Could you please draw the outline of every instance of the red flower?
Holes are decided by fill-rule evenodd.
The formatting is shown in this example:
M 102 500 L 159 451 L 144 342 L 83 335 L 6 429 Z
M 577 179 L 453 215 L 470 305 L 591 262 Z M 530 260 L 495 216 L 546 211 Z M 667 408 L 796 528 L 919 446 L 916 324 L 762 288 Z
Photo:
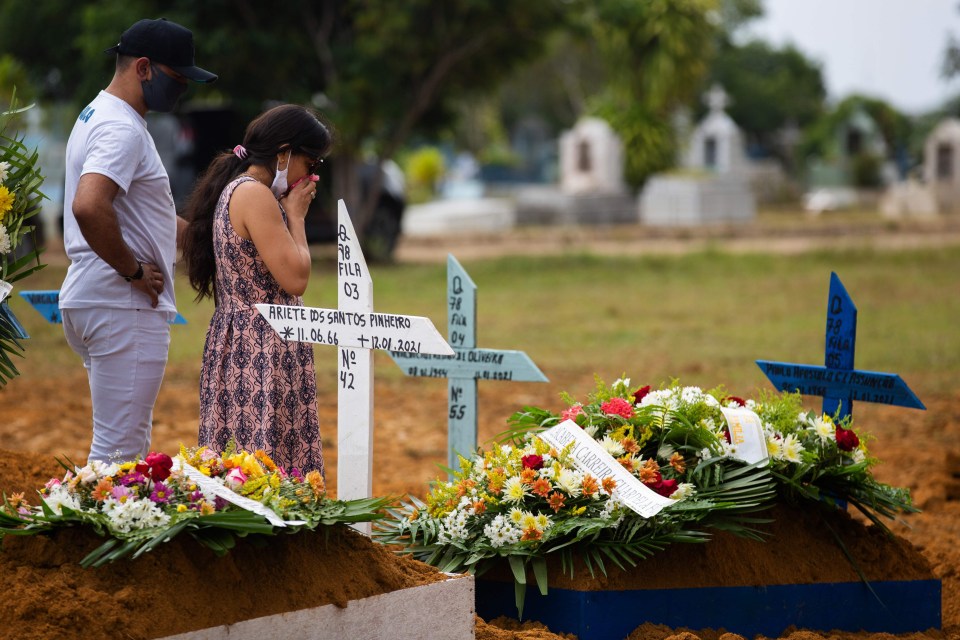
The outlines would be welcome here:
M 170 470 L 173 464 L 172 459 L 167 454 L 153 452 L 148 454 L 144 461 L 137 464 L 135 469 L 142 474 L 148 476 L 156 482 L 161 482 L 167 479 L 170 475 Z
M 526 455 L 522 457 L 522 463 L 524 468 L 529 469 L 537 470 L 543 468 L 543 457 L 539 455 L 531 454 L 533 455 Z
M 848 430 L 837 426 L 835 433 L 838 448 L 844 451 L 852 451 L 858 447 L 860 443 L 859 438 L 853 430 Z
M 746 407 L 746 401 L 742 398 L 735 396 L 728 396 L 724 399 L 724 403 L 733 403 L 739 407 Z
M 664 497 L 668 497 L 677 490 L 677 480 L 673 479 L 669 479 L 667 480 L 662 480 L 652 487 L 653 490 Z
M 622 398 L 613 398 L 601 404 L 601 409 L 605 414 L 612 415 L 616 415 L 628 419 L 633 418 L 633 407 L 630 402 Z
M 644 397 L 650 393 L 651 389 L 650 384 L 640 388 L 633 393 L 634 403 L 637 404 L 641 402 Z

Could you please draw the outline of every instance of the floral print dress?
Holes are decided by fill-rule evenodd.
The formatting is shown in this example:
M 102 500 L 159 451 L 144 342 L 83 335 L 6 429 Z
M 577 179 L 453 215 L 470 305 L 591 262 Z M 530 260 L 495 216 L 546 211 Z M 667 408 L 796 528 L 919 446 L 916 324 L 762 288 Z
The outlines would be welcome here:
M 200 379 L 200 421 L 199 444 L 222 452 L 232 438 L 243 451 L 262 449 L 280 466 L 286 469 L 297 468 L 304 472 L 315 470 L 323 472 L 323 458 L 316 403 L 316 384 L 312 344 L 283 341 L 253 306 L 260 303 L 302 306 L 302 299 L 284 291 L 266 267 L 253 242 L 238 235 L 232 226 L 228 210 L 230 200 L 237 185 L 254 178 L 241 176 L 227 185 L 221 195 L 214 214 L 213 243 L 216 265 L 215 287 L 217 304 L 207 333 Z

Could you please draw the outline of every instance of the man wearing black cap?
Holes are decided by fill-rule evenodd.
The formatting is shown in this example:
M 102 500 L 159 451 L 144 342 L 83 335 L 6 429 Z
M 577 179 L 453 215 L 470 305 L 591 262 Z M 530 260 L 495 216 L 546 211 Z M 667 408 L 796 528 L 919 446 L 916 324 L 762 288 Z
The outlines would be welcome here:
M 176 316 L 173 281 L 178 235 L 187 222 L 177 216 L 169 180 L 143 118 L 148 111 L 171 112 L 191 81 L 211 83 L 217 76 L 195 65 L 193 32 L 175 23 L 162 19 L 140 21 L 129 27 L 106 53 L 116 55 L 115 75 L 107 88 L 82 110 L 67 143 L 64 224 L 64 246 L 71 263 L 59 297 L 67 343 L 81 356 L 88 374 L 93 406 L 93 437 L 89 460 L 132 459 L 147 453 L 150 441 L 153 410 L 167 359 L 170 336 L 168 322 Z

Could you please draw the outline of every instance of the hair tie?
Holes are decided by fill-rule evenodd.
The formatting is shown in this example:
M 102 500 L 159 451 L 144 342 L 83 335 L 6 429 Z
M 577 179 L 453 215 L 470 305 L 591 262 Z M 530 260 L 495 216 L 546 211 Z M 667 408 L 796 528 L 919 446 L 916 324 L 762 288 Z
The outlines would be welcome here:
M 233 148 L 233 152 L 236 156 L 242 160 L 247 158 L 248 153 L 246 149 L 243 145 L 238 144 Z

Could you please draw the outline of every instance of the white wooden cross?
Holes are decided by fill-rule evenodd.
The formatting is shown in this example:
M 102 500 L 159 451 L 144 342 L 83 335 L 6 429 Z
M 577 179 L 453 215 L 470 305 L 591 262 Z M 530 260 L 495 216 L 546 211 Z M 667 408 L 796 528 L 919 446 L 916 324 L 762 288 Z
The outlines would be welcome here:
M 263 304 L 256 305 L 260 313 L 283 339 L 339 346 L 337 497 L 344 500 L 363 498 L 372 496 L 373 394 L 372 373 L 373 349 L 429 354 L 454 355 L 453 351 L 427 317 L 373 313 L 372 281 L 344 201 L 338 202 L 338 309 L 329 309 Z

